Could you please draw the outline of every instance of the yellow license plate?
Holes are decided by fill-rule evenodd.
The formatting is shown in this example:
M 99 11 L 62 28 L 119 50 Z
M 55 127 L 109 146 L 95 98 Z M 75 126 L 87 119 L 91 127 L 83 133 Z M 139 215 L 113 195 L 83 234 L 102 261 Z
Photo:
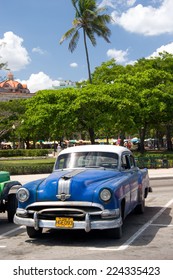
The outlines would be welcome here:
M 56 221 L 55 223 L 56 227 L 61 228 L 73 228 L 73 218 L 60 217 L 56 217 Z

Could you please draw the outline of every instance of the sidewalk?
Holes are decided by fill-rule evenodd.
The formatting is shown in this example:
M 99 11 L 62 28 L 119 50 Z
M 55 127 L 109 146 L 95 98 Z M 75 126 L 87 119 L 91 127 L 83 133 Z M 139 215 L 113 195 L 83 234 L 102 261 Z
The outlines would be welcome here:
M 149 175 L 149 177 L 151 180 L 156 179 L 173 179 L 173 168 L 166 168 L 162 169 L 148 169 Z M 11 176 L 11 180 L 16 180 L 20 182 L 22 184 L 24 184 L 28 182 L 42 178 L 46 178 L 49 174 L 33 174 L 29 175 L 15 175 Z
M 36 180 L 43 178 L 47 178 L 49 174 L 31 174 L 29 175 L 12 175 L 10 176 L 11 180 L 18 181 L 23 185 L 23 184 Z
M 159 169 L 148 169 L 150 179 L 173 179 L 173 168 L 165 168 L 161 169 L 157 168 Z

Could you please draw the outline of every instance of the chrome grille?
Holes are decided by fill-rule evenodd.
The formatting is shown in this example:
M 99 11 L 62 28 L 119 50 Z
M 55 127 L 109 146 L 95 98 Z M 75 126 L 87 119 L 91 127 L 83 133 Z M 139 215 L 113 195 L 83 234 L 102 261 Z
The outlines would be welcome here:
M 50 202 L 51 203 L 47 202 L 46 203 L 40 202 L 42 203 L 34 203 L 28 206 L 27 209 L 29 216 L 29 217 L 33 217 L 34 212 L 37 212 L 39 220 L 40 219 L 48 219 L 52 220 L 56 217 L 72 217 L 78 220 L 84 220 L 87 213 L 88 213 L 94 217 L 94 215 L 100 215 L 103 210 L 103 209 L 102 205 L 89 203 L 80 203 L 82 202 L 74 203 L 73 201 L 72 205 L 68 202 L 54 202 L 56 203 Z

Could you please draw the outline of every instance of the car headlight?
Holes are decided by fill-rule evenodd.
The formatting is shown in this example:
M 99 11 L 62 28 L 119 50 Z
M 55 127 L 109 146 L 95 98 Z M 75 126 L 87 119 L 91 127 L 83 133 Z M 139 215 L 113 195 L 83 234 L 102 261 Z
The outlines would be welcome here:
M 17 192 L 16 196 L 17 198 L 20 202 L 24 202 L 28 200 L 29 196 L 29 191 L 25 188 L 20 188 Z
M 104 190 L 101 190 L 100 195 L 101 201 L 102 199 L 105 203 L 106 202 L 110 200 L 112 195 L 110 190 L 108 189 L 103 189 Z

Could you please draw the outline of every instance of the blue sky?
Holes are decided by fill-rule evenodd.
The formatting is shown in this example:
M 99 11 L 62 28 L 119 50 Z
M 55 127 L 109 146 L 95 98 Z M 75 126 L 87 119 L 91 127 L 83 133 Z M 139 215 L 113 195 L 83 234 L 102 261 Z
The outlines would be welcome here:
M 31 92 L 41 89 L 49 88 L 53 85 L 59 85 L 59 81 L 63 80 L 80 81 L 88 78 L 87 68 L 83 42 L 82 33 L 76 50 L 72 53 L 68 50 L 68 45 L 69 41 L 65 41 L 61 46 L 59 42 L 63 34 L 72 27 L 72 21 L 75 16 L 75 11 L 70 0 L 9 0 L 1 2 L 0 33 L 0 62 L 8 62 L 9 69 L 13 72 L 15 79 L 27 84 Z M 88 42 L 91 70 L 93 72 L 96 66 L 100 66 L 102 62 L 115 58 L 117 63 L 125 65 L 143 57 L 148 57 L 157 55 L 161 51 L 173 52 L 173 10 L 172 0 L 98 0 L 97 3 L 107 8 L 107 12 L 112 16 L 113 20 L 109 27 L 111 31 L 110 43 L 109 44 L 99 37 L 95 48 Z M 8 73 L 1 70 L 0 76 L 3 77 Z

